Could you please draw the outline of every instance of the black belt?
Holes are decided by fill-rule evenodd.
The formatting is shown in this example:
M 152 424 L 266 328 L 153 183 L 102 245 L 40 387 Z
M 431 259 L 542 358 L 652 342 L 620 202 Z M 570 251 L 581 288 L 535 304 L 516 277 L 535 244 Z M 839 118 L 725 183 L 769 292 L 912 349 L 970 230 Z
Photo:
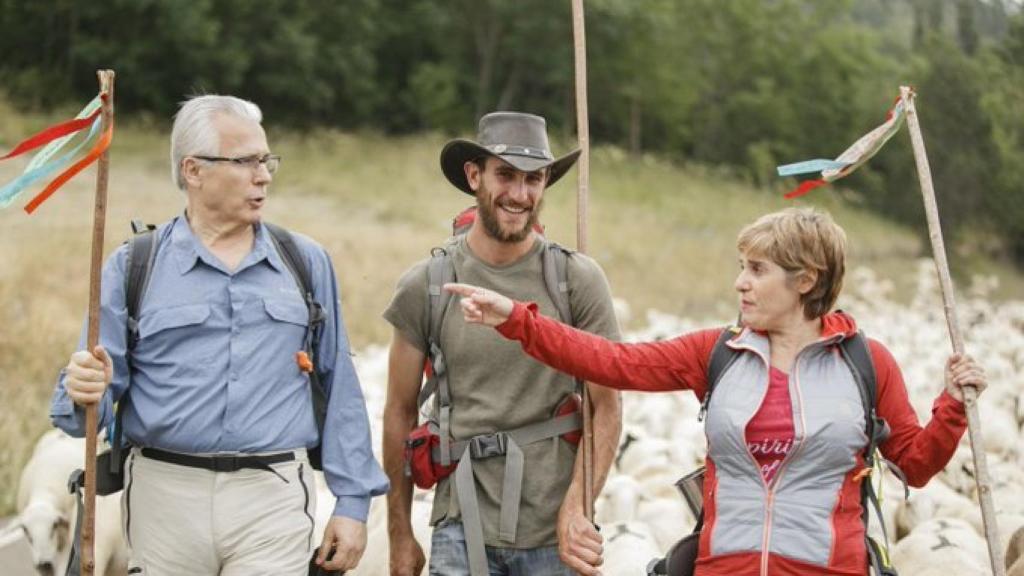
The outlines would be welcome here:
M 234 456 L 229 455 L 217 456 L 200 456 L 170 452 L 152 448 L 141 448 L 142 455 L 148 458 L 168 463 L 220 472 L 232 472 L 244 469 L 257 469 L 272 470 L 269 465 L 296 460 L 293 452 L 286 452 L 264 455 Z

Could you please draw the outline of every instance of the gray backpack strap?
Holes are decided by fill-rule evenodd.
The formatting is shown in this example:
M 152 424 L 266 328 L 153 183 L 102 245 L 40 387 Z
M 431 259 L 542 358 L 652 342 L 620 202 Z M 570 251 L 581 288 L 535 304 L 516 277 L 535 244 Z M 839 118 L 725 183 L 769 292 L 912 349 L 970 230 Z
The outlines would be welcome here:
M 525 459 L 521 447 L 551 438 L 556 438 L 568 432 L 579 430 L 582 416 L 577 412 L 530 424 L 510 431 L 476 436 L 468 440 L 454 442 L 451 449 L 452 455 L 458 462 L 454 475 L 454 490 L 459 503 L 472 576 L 485 576 L 489 574 L 473 469 L 473 460 L 499 456 L 505 456 L 504 475 L 499 516 L 499 539 L 510 544 L 514 544 L 517 531 L 523 478 L 525 470 Z
M 434 392 L 438 409 L 437 413 L 439 429 L 441 455 L 440 462 L 443 467 L 451 464 L 450 443 L 450 431 L 451 401 L 447 367 L 443 351 L 440 345 L 440 337 L 445 313 L 451 300 L 451 294 L 443 290 L 443 284 L 456 281 L 454 266 L 450 255 L 445 248 L 437 248 L 432 251 L 432 256 L 428 266 L 428 318 L 430 323 L 428 336 L 429 358 L 432 374 L 420 392 L 418 400 L 421 406 Z
M 440 443 L 433 458 L 445 467 L 458 460 L 453 477 L 455 494 L 459 502 L 472 576 L 485 576 L 489 573 L 472 460 L 504 455 L 505 461 L 499 520 L 499 538 L 504 542 L 515 543 L 525 462 L 521 446 L 547 439 L 556 439 L 563 434 L 580 429 L 580 413 L 557 417 L 510 431 L 478 436 L 462 441 L 452 441 L 450 430 L 451 401 L 446 361 L 439 342 L 444 318 L 452 296 L 443 290 L 443 284 L 457 280 L 451 256 L 445 248 L 435 248 L 428 266 L 428 312 L 429 326 L 428 343 L 432 374 L 420 392 L 418 402 L 422 406 L 433 393 L 436 399 Z M 568 258 L 571 251 L 546 240 L 542 256 L 542 273 L 546 289 L 564 323 L 574 324 L 568 284 Z
M 546 289 L 558 312 L 559 318 L 563 323 L 576 326 L 576 319 L 573 313 L 569 292 L 568 271 L 568 259 L 572 251 L 554 242 L 543 240 L 546 244 L 542 256 L 542 274 Z M 577 393 L 582 394 L 584 384 L 583 380 L 576 378 Z
M 575 326 L 575 319 L 573 315 L 569 295 L 568 272 L 568 258 L 571 251 L 554 242 L 546 242 L 542 260 L 542 269 L 545 286 L 558 311 L 561 322 Z

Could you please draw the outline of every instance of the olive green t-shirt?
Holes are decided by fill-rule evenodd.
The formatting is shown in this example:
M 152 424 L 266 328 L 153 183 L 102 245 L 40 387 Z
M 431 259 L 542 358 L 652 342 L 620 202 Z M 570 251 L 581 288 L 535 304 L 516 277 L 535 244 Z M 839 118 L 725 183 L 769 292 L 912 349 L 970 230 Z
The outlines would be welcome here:
M 546 367 L 523 353 L 518 342 L 506 340 L 493 327 L 465 324 L 457 298 L 453 296 L 443 319 L 440 338 L 447 364 L 451 403 L 451 434 L 456 440 L 513 429 L 552 418 L 559 403 L 576 389 L 574 378 Z M 522 447 L 525 463 L 515 548 L 532 548 L 557 544 L 556 521 L 560 505 L 571 481 L 576 447 L 560 439 L 542 440 Z M 544 240 L 539 239 L 529 252 L 514 263 L 494 267 L 476 258 L 468 247 L 465 234 L 452 241 L 447 248 L 451 254 L 457 281 L 490 288 L 519 301 L 536 302 L 543 314 L 558 318 L 558 312 L 546 289 L 542 271 Z M 578 328 L 618 340 L 619 331 L 606 278 L 595 260 L 575 252 L 568 259 L 567 273 L 571 308 Z M 429 329 L 427 287 L 429 258 L 412 266 L 400 279 L 393 299 L 383 316 L 421 351 L 426 352 Z M 504 455 L 473 461 L 477 493 L 486 545 L 509 547 L 497 537 L 505 460 Z M 446 518 L 459 519 L 458 502 L 448 478 L 437 484 L 430 524 Z

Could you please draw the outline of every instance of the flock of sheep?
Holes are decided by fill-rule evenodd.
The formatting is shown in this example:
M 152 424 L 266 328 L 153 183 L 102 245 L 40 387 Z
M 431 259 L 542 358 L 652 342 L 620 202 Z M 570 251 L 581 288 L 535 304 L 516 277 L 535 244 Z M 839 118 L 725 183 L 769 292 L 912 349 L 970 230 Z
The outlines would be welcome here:
M 628 394 L 624 394 L 624 430 L 620 451 L 595 509 L 605 542 L 605 575 L 644 575 L 647 564 L 693 528 L 694 518 L 673 483 L 703 462 L 704 432 L 697 419 L 698 403 L 692 394 Z M 990 385 L 979 404 L 998 522 L 1010 576 L 1024 576 L 1024 384 L 1024 302 L 991 303 L 986 297 L 988 287 L 983 280 L 960 297 L 959 314 L 968 349 L 987 369 Z M 904 500 L 903 486 L 888 473 L 879 490 L 894 563 L 903 576 L 971 576 L 991 573 L 966 436 L 953 460 L 939 476 Z M 853 314 L 867 334 L 884 342 L 900 363 L 914 407 L 923 421 L 929 417 L 932 401 L 941 388 L 942 369 L 949 346 L 942 305 L 930 262 L 922 262 L 918 286 L 909 304 L 891 300 L 892 285 L 865 270 L 854 271 L 840 304 Z M 0 548 L 22 538 L 30 544 L 37 572 L 43 576 L 62 575 L 75 516 L 74 502 L 66 489 L 67 476 L 82 462 L 82 443 L 53 430 L 42 437 L 24 471 L 18 497 L 18 516 L 0 535 Z M 128 553 L 121 538 L 119 495 L 99 499 L 97 515 L 97 574 L 125 574 Z M 378 456 L 386 381 L 387 352 L 382 346 L 371 346 L 357 355 L 356 364 L 365 390 Z M 370 511 L 367 549 L 356 575 L 387 575 L 387 536 L 384 498 L 377 498 Z M 651 312 L 646 329 L 627 335 L 631 341 L 669 337 L 705 325 Z M 429 554 L 430 493 L 418 492 L 412 505 L 416 535 Z M 334 501 L 318 477 L 317 529 L 320 533 Z M 878 521 L 872 518 L 871 529 L 880 534 Z M 627 305 L 617 303 L 621 313 L 628 314 Z

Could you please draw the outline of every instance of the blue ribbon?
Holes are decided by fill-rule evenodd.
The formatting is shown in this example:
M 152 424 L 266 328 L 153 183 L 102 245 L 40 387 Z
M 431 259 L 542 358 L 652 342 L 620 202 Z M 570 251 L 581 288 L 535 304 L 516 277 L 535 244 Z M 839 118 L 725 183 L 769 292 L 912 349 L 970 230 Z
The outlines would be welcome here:
M 789 176 L 820 172 L 827 170 L 839 170 L 851 164 L 848 162 L 841 162 L 833 160 L 823 159 L 815 159 L 796 163 L 778 166 L 777 171 L 779 176 Z
M 50 144 L 34 158 L 24 173 L 15 180 L 0 188 L 0 208 L 4 208 L 11 204 L 20 194 L 24 189 L 36 181 L 56 171 L 69 163 L 87 143 L 93 139 L 100 129 L 101 123 L 101 118 L 97 118 L 93 123 L 88 134 L 74 149 L 55 160 L 50 162 L 44 162 L 63 146 L 73 135 L 67 136 Z M 42 162 L 37 162 L 36 159 L 45 153 L 47 155 Z M 61 143 L 51 150 L 50 146 L 57 142 Z
M 39 167 L 46 163 L 49 159 L 61 149 L 77 134 L 69 134 L 53 141 L 48 144 L 39 152 L 35 155 L 26 168 L 24 172 L 26 173 Z M 102 98 L 98 95 L 91 101 L 76 115 L 75 119 L 86 118 L 102 105 Z

